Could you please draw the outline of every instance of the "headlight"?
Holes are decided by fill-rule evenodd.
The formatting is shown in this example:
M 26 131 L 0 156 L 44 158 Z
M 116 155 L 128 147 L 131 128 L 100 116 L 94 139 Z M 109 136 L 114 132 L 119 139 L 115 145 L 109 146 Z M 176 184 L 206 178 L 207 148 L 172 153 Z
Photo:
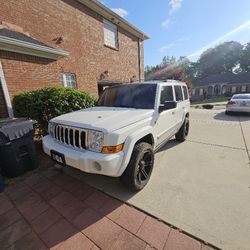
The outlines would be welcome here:
M 92 130 L 88 130 L 87 134 L 87 148 L 92 151 L 99 152 L 101 152 L 103 145 L 103 140 L 104 136 L 103 132 Z
M 49 122 L 48 125 L 48 132 L 50 136 L 53 136 L 54 132 L 53 134 L 54 131 L 53 130 L 53 123 Z

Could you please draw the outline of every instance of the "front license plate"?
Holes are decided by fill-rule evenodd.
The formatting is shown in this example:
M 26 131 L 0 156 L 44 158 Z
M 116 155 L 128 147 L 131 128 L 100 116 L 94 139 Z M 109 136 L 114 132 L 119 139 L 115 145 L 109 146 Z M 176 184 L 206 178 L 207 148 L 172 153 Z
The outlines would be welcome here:
M 63 166 L 65 165 L 65 159 L 64 155 L 56 151 L 52 150 L 51 151 L 51 157 L 54 161 Z

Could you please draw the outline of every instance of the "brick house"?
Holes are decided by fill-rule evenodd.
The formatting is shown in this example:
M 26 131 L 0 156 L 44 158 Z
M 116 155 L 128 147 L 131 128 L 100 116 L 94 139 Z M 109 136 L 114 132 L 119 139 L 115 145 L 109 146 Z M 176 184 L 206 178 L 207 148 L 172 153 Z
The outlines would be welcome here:
M 246 73 L 236 74 L 231 73 L 227 73 L 210 75 L 197 81 L 197 82 L 193 83 L 192 92 L 192 99 L 195 100 L 199 100 L 201 99 L 222 96 L 232 96 L 233 94 L 240 93 L 250 93 L 250 72 Z
M 25 0 L 12 0 L 6 1 L 0 0 L 0 81 L 1 85 L 0 92 L 0 117 L 12 116 L 12 103 L 13 96 L 21 92 L 48 86 L 60 86 L 74 87 L 97 95 L 98 84 L 117 82 L 141 81 L 144 77 L 144 60 L 143 41 L 149 38 L 147 35 L 112 11 L 96 0 L 46 0 L 42 1 L 36 0 L 29 1 Z

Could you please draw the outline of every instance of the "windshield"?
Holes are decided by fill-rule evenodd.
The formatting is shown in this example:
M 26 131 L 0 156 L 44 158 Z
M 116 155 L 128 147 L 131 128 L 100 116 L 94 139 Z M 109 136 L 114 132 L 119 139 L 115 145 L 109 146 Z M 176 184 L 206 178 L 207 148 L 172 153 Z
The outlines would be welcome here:
M 116 107 L 122 107 L 140 109 L 154 109 L 156 90 L 156 84 L 123 84 L 125 85 L 120 85 L 112 87 L 105 89 L 98 102 L 97 106 Z
M 250 95 L 235 95 L 237 96 L 233 96 L 232 99 L 250 99 Z

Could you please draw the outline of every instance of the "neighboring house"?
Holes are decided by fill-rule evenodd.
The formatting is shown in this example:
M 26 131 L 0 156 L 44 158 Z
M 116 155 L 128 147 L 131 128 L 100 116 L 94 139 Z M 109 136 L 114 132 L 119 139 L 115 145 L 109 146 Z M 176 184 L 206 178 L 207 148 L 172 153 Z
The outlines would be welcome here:
M 21 92 L 48 86 L 64 86 L 76 88 L 97 95 L 98 84 L 118 82 L 142 81 L 144 77 L 144 61 L 143 40 L 150 38 L 141 31 L 96 0 L 48 0 L 44 1 L 34 0 L 30 1 L 24 0 L 0 0 L 0 113 L 0 117 L 12 116 L 12 103 L 13 96 Z
M 227 73 L 211 75 L 197 81 L 197 82 L 193 83 L 192 92 L 192 100 L 203 99 L 219 96 L 231 96 L 236 93 L 246 93 L 246 92 L 250 93 L 250 72 L 248 73 L 243 73 L 239 74 Z

